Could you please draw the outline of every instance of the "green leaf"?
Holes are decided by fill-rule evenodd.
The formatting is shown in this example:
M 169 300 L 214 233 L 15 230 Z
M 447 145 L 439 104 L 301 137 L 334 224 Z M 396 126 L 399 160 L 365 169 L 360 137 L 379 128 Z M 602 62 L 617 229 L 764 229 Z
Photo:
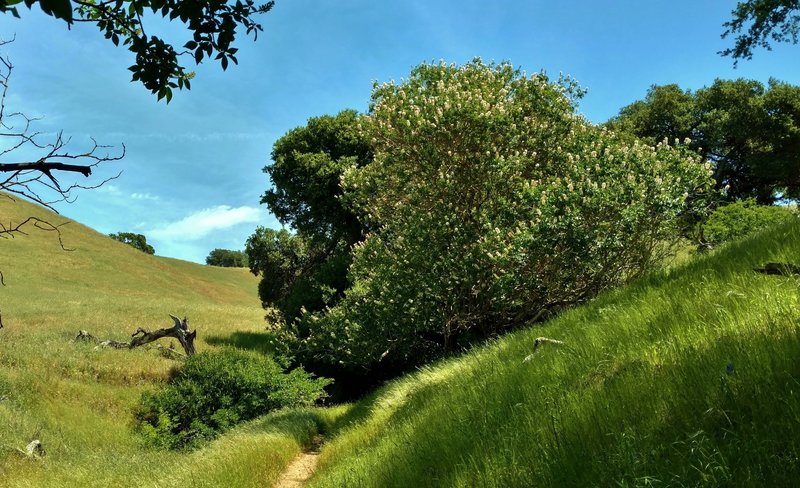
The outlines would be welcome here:
M 71 24 L 73 22 L 72 7 L 70 0 L 40 0 L 40 6 L 46 14 L 62 19 Z

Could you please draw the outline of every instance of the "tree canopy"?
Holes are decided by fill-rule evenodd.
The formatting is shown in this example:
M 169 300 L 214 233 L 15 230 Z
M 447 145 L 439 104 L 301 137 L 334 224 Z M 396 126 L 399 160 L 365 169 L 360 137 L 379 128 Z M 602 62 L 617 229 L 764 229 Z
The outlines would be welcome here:
M 301 356 L 339 367 L 391 375 L 469 346 L 474 342 L 542 318 L 641 274 L 658 262 L 666 243 L 677 236 L 677 217 L 710 187 L 709 166 L 688 150 L 661 144 L 655 146 L 590 124 L 576 114 L 576 99 L 582 92 L 571 80 L 550 81 L 544 74 L 526 76 L 508 64 L 486 64 L 477 60 L 462 66 L 442 64 L 420 65 L 402 82 L 377 85 L 372 92 L 372 109 L 362 128 L 374 147 L 374 161 L 360 168 L 348 167 L 342 178 L 343 188 L 359 213 L 373 227 L 362 242 L 354 246 L 348 289 L 338 305 L 301 317 L 309 336 L 302 338 Z
M 247 255 L 242 251 L 222 249 L 217 248 L 211 251 L 206 258 L 206 265 L 225 267 L 248 267 L 248 262 Z
M 264 193 L 261 200 L 283 224 L 290 226 L 308 238 L 336 243 L 343 241 L 350 245 L 361 240 L 363 233 L 363 226 L 344 198 L 340 183 L 341 176 L 346 169 L 352 167 L 362 167 L 372 160 L 372 149 L 358 127 L 360 116 L 354 110 L 345 110 L 334 116 L 326 115 L 309 119 L 306 126 L 293 129 L 276 141 L 272 153 L 272 164 L 264 168 L 274 186 Z
M 263 28 L 255 19 L 256 15 L 268 12 L 274 7 L 274 1 L 258 4 L 253 0 L 237 0 L 233 2 L 220 0 L 0 0 L 0 11 L 20 17 L 20 4 L 24 3 L 30 10 L 37 3 L 44 13 L 71 25 L 78 22 L 95 24 L 105 37 L 115 45 L 123 44 L 135 55 L 135 62 L 128 68 L 132 73 L 132 81 L 139 81 L 160 99 L 172 100 L 173 89 L 190 89 L 190 81 L 193 76 L 180 61 L 187 58 L 199 65 L 206 58 L 219 61 L 223 70 L 228 68 L 229 62 L 238 63 L 236 55 L 239 49 L 234 46 L 238 27 L 244 27 L 246 34 L 253 34 L 254 39 Z M 148 15 L 158 15 L 171 21 L 180 20 L 191 33 L 191 37 L 179 48 L 157 35 L 153 35 L 154 23 L 146 22 Z
M 722 35 L 723 39 L 735 34 L 734 46 L 719 52 L 725 56 L 732 56 L 735 65 L 740 59 L 752 59 L 753 49 L 759 47 L 771 50 L 771 42 L 790 42 L 796 44 L 800 33 L 800 0 L 748 0 L 738 2 L 736 7 L 731 13 L 733 18 L 722 25 L 726 28 Z
M 155 254 L 155 250 L 152 246 L 148 244 L 145 236 L 141 234 L 126 232 L 115 233 L 109 234 L 109 237 L 120 242 L 127 244 L 147 254 Z
M 755 198 L 762 204 L 773 203 L 779 196 L 793 198 L 800 197 L 800 87 L 772 79 L 766 87 L 758 81 L 745 79 L 723 80 L 717 79 L 712 85 L 693 92 L 674 85 L 652 86 L 644 99 L 635 102 L 621 109 L 619 115 L 609 121 L 608 126 L 646 139 L 651 143 L 667 140 L 671 144 L 686 144 L 714 165 L 714 178 L 719 189 L 724 189 L 729 200 Z
M 291 321 L 304 311 L 318 311 L 339 301 L 346 287 L 351 247 L 363 239 L 367 229 L 354 211 L 340 183 L 342 175 L 350 168 L 361 168 L 372 161 L 372 149 L 360 127 L 363 116 L 352 110 L 345 110 L 334 116 L 326 115 L 309 119 L 305 126 L 293 129 L 276 141 L 272 153 L 272 164 L 264 168 L 274 185 L 262 196 L 261 203 L 266 204 L 284 225 L 289 225 L 296 233 L 260 228 L 248 240 L 246 249 L 252 272 L 261 275 L 260 296 L 266 306 L 277 308 L 286 320 Z

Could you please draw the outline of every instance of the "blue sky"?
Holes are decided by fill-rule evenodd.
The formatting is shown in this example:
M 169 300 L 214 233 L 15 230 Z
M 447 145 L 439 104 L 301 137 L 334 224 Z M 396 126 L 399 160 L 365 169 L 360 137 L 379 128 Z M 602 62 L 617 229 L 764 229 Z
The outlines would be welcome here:
M 544 69 L 551 75 L 570 74 L 588 91 L 579 108 L 592 122 L 604 122 L 623 106 L 643 97 L 651 84 L 679 83 L 684 88 L 698 89 L 718 78 L 754 78 L 765 82 L 771 77 L 800 85 L 800 46 L 778 45 L 733 68 L 731 60 L 715 54 L 730 43 L 719 38 L 735 1 L 590 1 L 498 0 L 493 2 L 428 0 L 278 0 L 274 10 L 260 18 L 265 30 L 256 42 L 240 37 L 239 64 L 224 72 L 213 63 L 199 66 L 191 91 L 178 92 L 170 105 L 158 101 L 139 84 L 129 82 L 130 53 L 109 43 L 92 25 L 77 25 L 68 31 L 64 23 L 22 7 L 22 20 L 0 15 L 0 36 L 17 40 L 4 50 L 15 66 L 7 105 L 13 109 L 45 117 L 37 127 L 46 133 L 61 130 L 72 137 L 74 150 L 85 149 L 90 135 L 103 144 L 127 146 L 126 158 L 97 172 L 98 179 L 123 170 L 122 176 L 97 190 L 82 192 L 75 203 L 57 207 L 63 214 L 103 232 L 130 231 L 144 233 L 160 255 L 201 262 L 213 248 L 240 249 L 257 224 L 276 228 L 280 225 L 258 201 L 270 183 L 264 172 L 274 140 L 311 117 L 351 108 L 366 111 L 373 81 L 400 80 L 419 62 L 443 60 L 460 64 L 480 55 L 485 61 L 509 61 L 531 73 Z M 178 25 L 155 21 L 150 30 L 161 28 L 168 39 L 187 40 Z

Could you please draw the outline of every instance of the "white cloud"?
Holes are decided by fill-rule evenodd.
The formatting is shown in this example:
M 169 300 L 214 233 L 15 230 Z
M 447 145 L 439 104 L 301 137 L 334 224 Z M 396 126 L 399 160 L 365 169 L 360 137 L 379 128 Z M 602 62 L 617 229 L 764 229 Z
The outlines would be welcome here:
M 141 193 L 135 192 L 130 195 L 131 198 L 135 200 L 143 200 L 156 201 L 160 200 L 160 197 L 147 193 Z
M 117 196 L 123 195 L 119 187 L 115 185 L 111 184 L 104 184 L 97 189 L 99 192 Z
M 192 241 L 200 239 L 215 231 L 227 229 L 243 223 L 257 223 L 262 211 L 254 207 L 243 206 L 235 208 L 225 205 L 220 205 L 214 207 L 198 211 L 180 220 L 163 225 L 147 232 L 148 237 L 168 241 Z

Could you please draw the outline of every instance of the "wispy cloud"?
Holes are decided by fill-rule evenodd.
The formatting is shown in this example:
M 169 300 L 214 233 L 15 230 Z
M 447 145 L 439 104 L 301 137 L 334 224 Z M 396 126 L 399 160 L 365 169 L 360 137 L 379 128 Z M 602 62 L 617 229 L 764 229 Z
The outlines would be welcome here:
M 148 231 L 147 235 L 157 239 L 168 241 L 192 241 L 200 239 L 215 231 L 228 229 L 242 223 L 255 223 L 259 221 L 261 210 L 254 207 L 243 206 L 234 208 L 226 205 L 220 205 L 195 212 L 180 220 L 166 224 Z
M 113 184 L 104 184 L 97 189 L 98 192 L 116 196 L 121 196 L 122 192 L 119 187 Z
M 137 200 L 141 200 L 156 201 L 160 200 L 160 197 L 147 193 L 141 193 L 135 192 L 130 195 L 131 199 Z

